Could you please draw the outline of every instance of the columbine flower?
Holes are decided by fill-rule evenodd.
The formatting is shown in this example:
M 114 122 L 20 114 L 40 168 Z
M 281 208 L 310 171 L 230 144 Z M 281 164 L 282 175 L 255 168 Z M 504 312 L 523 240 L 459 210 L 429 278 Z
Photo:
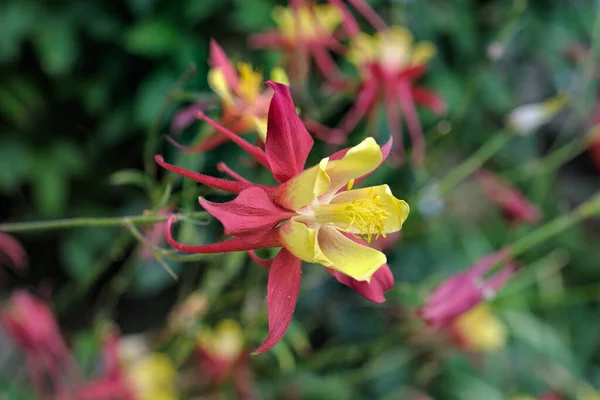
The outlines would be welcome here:
M 514 132 L 520 135 L 525 135 L 533 133 L 543 125 L 549 122 L 567 103 L 567 99 L 563 96 L 557 96 L 541 103 L 535 103 L 523 105 L 516 108 L 508 114 L 506 121 L 507 126 Z
M 307 74 L 311 58 L 313 58 L 316 64 L 324 76 L 330 77 L 334 75 L 340 75 L 337 67 L 328 52 L 329 49 L 341 49 L 341 46 L 334 36 L 335 31 L 340 25 L 344 18 L 343 12 L 337 7 L 325 4 L 315 5 L 310 2 L 300 0 L 292 2 L 290 7 L 276 6 L 273 10 L 272 17 L 278 27 L 274 30 L 263 33 L 255 34 L 250 37 L 250 42 L 253 47 L 273 49 L 277 49 L 288 55 L 288 70 L 293 72 L 295 76 L 302 78 Z
M 413 159 L 418 165 L 424 158 L 425 146 L 422 130 L 414 104 L 420 104 L 437 113 L 442 113 L 445 109 L 445 102 L 433 91 L 414 85 L 414 80 L 422 76 L 427 68 L 426 64 L 435 55 L 436 49 L 431 42 L 421 42 L 413 43 L 413 36 L 406 28 L 395 26 L 371 36 L 364 33 L 353 36 L 347 58 L 359 69 L 361 80 L 354 107 L 349 111 L 340 123 L 340 128 L 347 133 L 351 132 L 366 113 L 372 114 L 376 105 L 380 103 L 385 105 L 390 133 L 395 140 L 396 148 L 395 153 L 401 158 L 403 154 L 402 138 L 399 114 L 405 118 L 412 141 Z
M 447 326 L 452 323 L 461 315 L 476 307 L 483 301 L 491 298 L 503 287 L 514 273 L 515 265 L 507 261 L 509 257 L 509 250 L 505 249 L 486 256 L 482 258 L 466 271 L 455 274 L 448 279 L 429 294 L 425 304 L 418 313 L 430 326 Z M 503 267 L 492 276 L 486 278 L 485 276 L 497 263 L 503 263 Z
M 172 400 L 180 398 L 175 388 L 176 370 L 170 359 L 164 354 L 150 352 L 145 342 L 138 337 L 130 338 L 122 338 L 112 331 L 106 338 L 103 354 L 104 376 L 74 388 L 69 398 L 80 400 L 104 400 L 108 399 L 131 400 Z
M 542 217 L 541 213 L 538 208 L 531 203 L 514 187 L 498 176 L 487 170 L 481 170 L 476 175 L 476 180 L 482 188 L 485 195 L 505 216 L 510 222 L 517 223 L 527 223 L 534 224 L 540 221 Z
M 211 67 L 208 73 L 208 81 L 210 88 L 220 97 L 223 113 L 220 123 L 235 133 L 240 134 L 254 131 L 258 134 L 260 141 L 264 143 L 266 134 L 266 118 L 269 105 L 273 92 L 270 88 L 263 88 L 263 73 L 256 71 L 250 64 L 239 62 L 236 68 L 216 41 L 211 40 L 210 47 L 210 63 Z M 187 150 L 191 152 L 207 152 L 229 140 L 217 131 L 213 131 Z M 176 129 L 180 130 L 200 115 L 205 108 L 200 105 L 192 105 L 174 118 Z M 270 75 L 272 81 L 288 84 L 288 78 L 284 70 L 280 68 L 274 68 Z
M 488 304 L 483 303 L 460 315 L 451 325 L 450 330 L 453 336 L 457 341 L 460 347 L 473 352 L 493 352 L 502 349 L 506 345 L 507 337 L 507 330 L 504 324 L 496 317 Z
M 32 385 L 40 397 L 49 396 L 66 392 L 68 378 L 75 372 L 75 367 L 70 354 L 62 338 L 56 321 L 52 312 L 42 300 L 24 291 L 19 290 L 13 293 L 10 300 L 2 311 L 2 324 L 7 334 L 25 355 L 26 361 Z
M 358 189 L 353 189 L 354 184 L 369 174 L 382 163 L 389 150 L 390 144 L 380 148 L 371 137 L 354 147 L 342 150 L 323 160 L 315 166 L 304 170 L 304 166 L 313 141 L 298 117 L 288 88 L 284 85 L 269 82 L 275 91 L 269 111 L 267 140 L 263 151 L 221 127 L 221 131 L 254 156 L 259 163 L 267 167 L 280 184 L 276 186 L 264 186 L 244 181 L 230 181 L 188 171 L 167 163 L 158 155 L 155 160 L 163 167 L 209 186 L 239 195 L 234 201 L 218 204 L 200 198 L 200 204 L 224 225 L 225 234 L 235 237 L 224 242 L 194 246 L 184 245 L 173 240 L 170 230 L 177 218 L 171 217 L 167 224 L 167 239 L 174 248 L 191 253 L 211 253 L 241 251 L 272 247 L 284 247 L 270 263 L 268 290 L 269 336 L 257 352 L 268 350 L 279 341 L 287 329 L 299 294 L 302 261 L 321 264 L 355 280 L 369 282 L 376 272 L 386 264 L 386 256 L 379 251 L 365 245 L 374 238 L 399 231 L 409 212 L 409 207 L 405 202 L 394 197 L 387 185 Z
M 217 385 L 231 378 L 241 399 L 252 398 L 253 390 L 251 372 L 247 355 L 245 351 L 245 342 L 242 328 L 235 320 L 223 320 L 213 329 L 204 327 L 198 336 L 197 347 L 202 376 L 210 383 Z

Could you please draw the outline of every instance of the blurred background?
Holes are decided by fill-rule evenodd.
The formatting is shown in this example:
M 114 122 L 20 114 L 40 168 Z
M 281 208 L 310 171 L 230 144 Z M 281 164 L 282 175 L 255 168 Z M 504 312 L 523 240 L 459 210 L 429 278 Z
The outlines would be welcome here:
M 397 197 L 407 200 L 413 209 L 400 240 L 385 249 L 396 283 L 383 304 L 373 304 L 333 280 L 323 268 L 305 266 L 300 297 L 290 331 L 273 351 L 249 359 L 255 399 L 443 399 L 490 400 L 526 396 L 533 398 L 597 399 L 600 386 L 600 306 L 599 221 L 590 220 L 526 250 L 517 260 L 523 268 L 490 304 L 498 328 L 495 349 L 466 348 L 438 333 L 425 334 L 414 313 L 430 290 L 443 279 L 573 209 L 599 190 L 600 155 L 589 149 L 589 131 L 600 119 L 595 115 L 600 36 L 597 1 L 453 0 L 369 1 L 387 23 L 407 26 L 418 40 L 431 40 L 438 50 L 421 82 L 445 98 L 448 110 L 441 117 L 419 109 L 429 151 L 423 167 L 385 166 L 369 179 L 372 184 L 389 183 Z M 172 157 L 182 152 L 165 140 L 175 113 L 194 103 L 220 105 L 207 83 L 209 40 L 214 37 L 234 61 L 247 60 L 264 72 L 283 61 L 279 53 L 249 49 L 247 36 L 275 26 L 271 14 L 275 0 L 211 0 L 41 1 L 14 0 L 0 3 L 0 223 L 83 217 L 113 217 L 144 214 L 162 202 L 162 210 L 198 212 L 197 195 L 215 194 L 198 185 L 177 181 L 169 198 L 151 161 L 154 153 Z M 192 370 L 195 334 L 182 333 L 163 339 L 173 308 L 194 294 L 200 305 L 191 318 L 199 326 L 214 326 L 227 317 L 240 323 L 248 350 L 254 349 L 266 335 L 266 273 L 241 252 L 189 263 L 168 262 L 180 279 L 175 280 L 153 256 L 143 255 L 136 239 L 125 228 L 96 226 L 14 233 L 29 255 L 27 271 L 5 269 L 0 286 L 5 300 L 17 287 L 38 294 L 51 305 L 69 349 L 87 376 L 95 376 L 105 326 L 117 327 L 123 335 L 142 334 L 155 348 L 174 359 L 180 371 Z M 483 194 L 477 182 L 468 178 L 442 197 L 426 194 L 454 168 L 505 129 L 505 117 L 519 105 L 544 101 L 558 94 L 569 98 L 566 109 L 535 134 L 513 137 L 484 164 L 518 189 L 544 215 L 537 225 L 510 222 Z M 5 399 L 34 399 L 26 369 L 13 342 L 4 334 L 0 342 L 0 389 Z M 233 144 L 228 143 L 209 153 L 183 156 L 183 167 L 217 176 L 216 162 L 223 161 L 258 182 L 267 175 Z M 221 228 L 216 222 L 197 221 L 181 227 L 183 243 L 207 243 L 220 240 Z M 178 398 L 237 398 L 236 383 L 226 379 L 207 391 L 182 390 Z M 323 95 L 301 96 L 300 109 L 309 115 L 322 106 Z M 188 145 L 207 127 L 197 121 L 175 138 Z M 354 98 L 348 97 L 320 123 L 335 126 Z M 309 163 L 329 154 L 331 147 L 318 142 Z M 313 76 L 306 92 L 319 92 L 322 79 Z M 377 131 L 368 135 L 386 136 L 384 116 Z M 352 144 L 366 135 L 362 125 Z M 188 376 L 201 378 L 202 368 Z M 339 59 L 343 71 L 350 68 Z

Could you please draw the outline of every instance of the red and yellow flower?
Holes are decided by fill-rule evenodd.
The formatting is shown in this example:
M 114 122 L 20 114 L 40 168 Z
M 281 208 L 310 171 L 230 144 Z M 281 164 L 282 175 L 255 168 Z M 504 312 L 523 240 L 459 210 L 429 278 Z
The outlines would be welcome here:
M 373 35 L 359 33 L 352 37 L 347 59 L 355 65 L 360 73 L 360 83 L 353 108 L 347 113 L 340 124 L 340 128 L 349 134 L 365 114 L 371 114 L 375 109 L 376 105 L 381 104 L 385 106 L 390 132 L 396 143 L 395 154 L 402 158 L 403 153 L 400 115 L 404 117 L 412 140 L 412 156 L 415 163 L 419 164 L 424 160 L 425 146 L 422 129 L 414 104 L 422 105 L 436 113 L 444 113 L 445 105 L 444 100 L 431 90 L 415 85 L 414 81 L 422 76 L 426 71 L 428 62 L 436 53 L 435 46 L 429 42 L 415 42 L 412 33 L 404 27 L 394 26 Z
M 302 261 L 321 264 L 348 279 L 369 284 L 381 292 L 390 288 L 385 254 L 366 245 L 374 238 L 399 231 L 409 212 L 409 204 L 394 197 L 387 185 L 354 189 L 354 185 L 376 169 L 387 157 L 391 142 L 381 148 L 371 137 L 356 146 L 339 151 L 310 168 L 303 169 L 313 141 L 296 113 L 289 89 L 285 85 L 269 82 L 274 91 L 268 116 L 268 129 L 264 152 L 223 127 L 218 128 L 255 157 L 258 162 L 268 168 L 280 185 L 266 186 L 244 181 L 226 180 L 188 171 L 167 163 L 158 155 L 155 160 L 163 167 L 209 186 L 239 195 L 233 201 L 217 204 L 201 198 L 199 203 L 223 224 L 226 235 L 235 237 L 224 242 L 194 246 L 184 245 L 174 240 L 170 231 L 177 218 L 170 218 L 167 224 L 167 239 L 173 247 L 185 252 L 196 253 L 211 253 L 241 251 L 272 247 L 283 247 L 269 265 L 270 269 L 268 287 L 269 336 L 257 352 L 268 350 L 279 341 L 287 329 L 299 294 Z M 220 126 L 207 118 L 216 127 Z
M 212 40 L 210 46 L 210 68 L 208 74 L 208 82 L 210 87 L 218 96 L 221 102 L 222 114 L 220 124 L 238 134 L 256 132 L 260 141 L 264 144 L 266 136 L 266 119 L 270 102 L 273 92 L 271 88 L 265 88 L 263 84 L 263 74 L 255 69 L 248 63 L 240 62 L 235 66 L 216 41 Z M 189 152 L 203 152 L 208 151 L 228 141 L 227 137 L 214 130 L 202 138 L 199 143 L 189 148 Z M 198 115 L 202 116 L 202 108 L 195 105 L 188 110 L 184 110 L 175 120 L 180 121 L 176 124 L 178 130 L 192 122 Z M 270 76 L 272 81 L 288 84 L 288 77 L 283 69 L 277 67 L 272 69 Z

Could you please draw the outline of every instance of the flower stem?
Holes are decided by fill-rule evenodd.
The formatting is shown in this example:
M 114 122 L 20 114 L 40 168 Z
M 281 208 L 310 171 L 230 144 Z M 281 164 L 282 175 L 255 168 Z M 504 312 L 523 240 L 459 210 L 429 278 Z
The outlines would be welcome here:
M 64 229 L 82 227 L 111 227 L 124 226 L 126 221 L 134 225 L 152 224 L 162 222 L 166 222 L 169 216 L 149 215 L 139 215 L 137 216 L 111 217 L 103 218 L 94 217 L 65 219 L 15 223 L 8 223 L 0 224 L 0 232 L 11 233 L 32 231 L 49 230 Z M 197 219 L 206 218 L 209 214 L 203 211 L 202 212 L 184 213 L 178 215 L 178 217 Z
M 438 195 L 442 197 L 449 192 L 463 180 L 472 174 L 503 147 L 508 142 L 511 137 L 509 133 L 502 131 L 492 136 L 493 137 L 486 142 L 472 155 L 448 173 L 438 184 Z
M 509 246 L 512 255 L 514 258 L 528 249 L 537 245 L 586 219 L 600 214 L 600 193 L 597 193 L 590 199 L 583 203 L 573 211 L 545 224 L 527 235 L 519 239 Z

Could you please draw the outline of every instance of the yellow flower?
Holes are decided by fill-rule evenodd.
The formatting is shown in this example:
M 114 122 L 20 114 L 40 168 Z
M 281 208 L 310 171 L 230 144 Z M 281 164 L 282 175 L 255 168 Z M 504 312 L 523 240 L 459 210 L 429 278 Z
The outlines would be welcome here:
M 507 329 L 503 324 L 493 313 L 489 305 L 483 303 L 478 306 L 463 314 L 454 322 L 453 329 L 465 343 L 470 350 L 488 352 L 492 352 L 501 349 L 505 346 L 507 339 Z
M 363 142 L 349 150 L 342 159 L 336 160 L 323 159 L 320 163 L 288 181 L 282 187 L 282 203 L 290 209 L 296 210 L 297 214 L 282 226 L 281 234 L 285 247 L 293 254 L 304 261 L 318 263 L 339 271 L 359 281 L 369 281 L 373 273 L 387 262 L 384 254 L 347 237 L 340 232 L 350 233 L 355 236 L 362 236 L 368 243 L 374 237 L 384 236 L 388 233 L 399 231 L 409 212 L 409 207 L 407 203 L 394 197 L 387 185 L 351 190 L 355 180 L 370 172 L 379 166 L 382 160 L 382 151 L 373 138 L 367 138 Z M 347 186 L 347 191 L 337 192 Z
M 393 26 L 386 31 L 370 35 L 363 33 L 356 36 L 351 43 L 347 56 L 349 61 L 359 67 L 372 63 L 376 63 L 391 71 L 398 71 L 408 67 L 427 63 L 436 54 L 436 48 L 432 43 L 426 41 L 415 43 L 412 33 L 406 28 L 398 26 Z
M 203 349 L 219 359 L 232 361 L 238 358 L 244 349 L 244 337 L 242 329 L 236 321 L 227 319 L 220 322 L 215 329 L 205 328 L 200 332 L 197 338 L 198 345 Z
M 153 353 L 148 355 L 133 362 L 126 366 L 126 373 L 132 385 L 138 400 L 174 400 L 179 398 L 175 386 L 176 370 L 170 359 L 164 354 Z
M 325 4 L 311 6 L 303 5 L 296 11 L 289 7 L 278 6 L 274 8 L 272 15 L 274 20 L 283 36 L 293 42 L 301 40 L 310 41 L 317 41 L 330 36 L 343 21 L 343 13 L 336 7 Z

